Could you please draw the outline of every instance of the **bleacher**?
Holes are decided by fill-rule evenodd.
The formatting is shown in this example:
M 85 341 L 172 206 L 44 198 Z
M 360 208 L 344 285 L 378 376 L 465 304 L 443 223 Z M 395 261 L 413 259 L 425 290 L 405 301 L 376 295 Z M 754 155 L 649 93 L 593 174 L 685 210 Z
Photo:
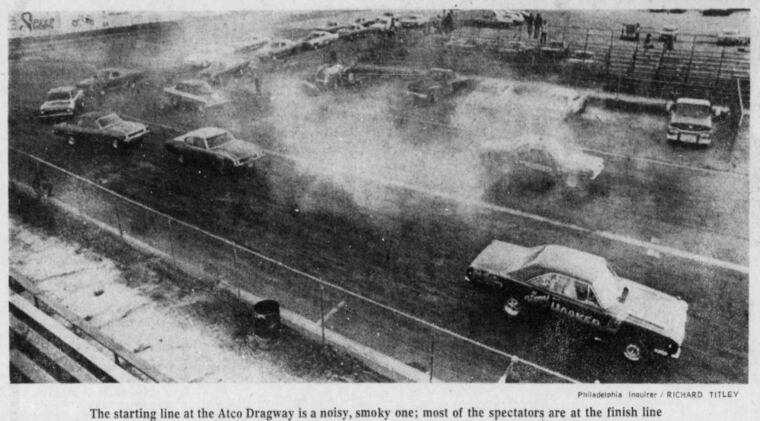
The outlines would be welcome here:
M 100 383 L 171 382 L 172 380 L 159 372 L 149 364 L 103 335 L 85 321 L 67 311 L 34 287 L 34 282 L 12 271 L 9 281 L 10 287 L 9 305 L 10 355 L 10 374 L 12 383 Z

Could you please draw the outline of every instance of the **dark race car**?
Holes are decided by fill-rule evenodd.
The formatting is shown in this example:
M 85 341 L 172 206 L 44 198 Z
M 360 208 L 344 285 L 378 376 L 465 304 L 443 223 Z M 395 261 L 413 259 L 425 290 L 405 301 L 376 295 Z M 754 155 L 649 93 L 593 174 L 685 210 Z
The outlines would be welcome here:
M 547 245 L 529 248 L 495 240 L 480 253 L 466 270 L 466 281 L 497 288 L 503 296 L 503 311 L 509 317 L 550 312 L 588 328 L 593 336 L 613 344 L 626 359 L 637 362 L 653 354 L 678 358 L 685 335 L 688 305 L 685 301 L 641 284 L 618 276 L 603 257 L 557 245 Z
M 264 154 L 260 147 L 252 143 L 237 139 L 225 129 L 213 127 L 203 127 L 164 142 L 167 151 L 177 156 L 177 160 L 183 165 L 189 162 L 212 167 L 222 174 L 226 173 L 231 170 L 240 170 L 252 168 L 256 161 L 262 158 Z
M 424 103 L 433 103 L 452 95 L 475 86 L 475 83 L 473 79 L 460 76 L 450 69 L 432 68 L 425 76 L 418 80 L 409 83 L 406 88 L 406 94 L 414 100 Z
M 125 87 L 133 87 L 139 79 L 143 77 L 143 71 L 121 68 L 104 68 L 96 71 L 94 75 L 77 83 L 77 87 L 91 93 L 105 94 L 109 90 Z
M 115 149 L 121 149 L 136 145 L 149 132 L 147 126 L 141 123 L 124 120 L 115 113 L 103 111 L 85 113 L 79 116 L 73 123 L 67 122 L 54 125 L 53 133 L 66 139 L 68 144 L 74 145 L 80 140 L 88 140 L 111 145 Z

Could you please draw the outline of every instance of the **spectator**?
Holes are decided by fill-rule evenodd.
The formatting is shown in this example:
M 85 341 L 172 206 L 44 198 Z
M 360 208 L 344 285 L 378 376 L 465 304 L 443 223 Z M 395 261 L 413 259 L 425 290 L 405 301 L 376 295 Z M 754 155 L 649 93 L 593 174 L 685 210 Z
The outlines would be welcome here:
M 40 167 L 35 173 L 35 175 L 32 181 L 32 187 L 37 193 L 39 199 L 43 199 L 52 196 L 52 183 L 48 179 L 44 171 Z
M 534 17 L 532 13 L 532 12 L 525 18 L 526 27 L 529 39 L 532 36 L 533 30 Z
M 542 24 L 541 28 L 540 43 L 542 45 L 546 43 L 547 35 L 547 28 L 548 24 L 545 20 Z
M 643 46 L 644 52 L 645 57 L 648 56 L 648 50 L 654 48 L 654 46 L 652 42 L 652 38 L 651 33 L 647 33 Z
M 635 40 L 638 44 L 638 42 L 640 38 L 640 25 L 637 21 L 635 28 Z
M 539 37 L 539 33 L 541 29 L 543 24 L 543 20 L 539 12 L 535 17 L 534 22 L 534 39 L 536 39 Z

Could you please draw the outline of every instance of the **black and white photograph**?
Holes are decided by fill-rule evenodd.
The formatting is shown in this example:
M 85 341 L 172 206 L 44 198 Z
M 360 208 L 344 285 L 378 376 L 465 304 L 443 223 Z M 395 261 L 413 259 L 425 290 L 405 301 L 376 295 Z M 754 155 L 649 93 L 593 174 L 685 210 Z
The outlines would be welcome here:
M 751 2 L 702 2 L 690 8 L 669 8 L 668 2 L 598 3 L 608 8 L 575 2 L 408 3 L 245 4 L 204 2 L 201 8 L 178 2 L 55 3 L 19 1 L 7 5 L 7 178 L 8 338 L 8 387 L 31 383 L 308 384 L 486 383 L 507 391 L 515 385 L 590 384 L 596 392 L 608 385 L 667 385 L 677 399 L 708 395 L 707 386 L 750 385 L 750 282 L 751 201 L 750 114 L 752 17 Z M 649 417 L 647 410 L 604 409 L 604 418 Z M 83 409 L 76 419 L 119 419 Z

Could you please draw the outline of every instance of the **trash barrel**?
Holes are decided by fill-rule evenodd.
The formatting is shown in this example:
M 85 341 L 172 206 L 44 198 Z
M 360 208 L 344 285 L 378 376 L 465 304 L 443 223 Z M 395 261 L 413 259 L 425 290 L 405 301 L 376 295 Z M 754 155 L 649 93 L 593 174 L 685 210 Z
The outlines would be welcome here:
M 281 324 L 280 320 L 279 303 L 273 300 L 264 300 L 254 304 L 254 334 L 259 337 L 271 339 L 276 337 L 279 333 Z

